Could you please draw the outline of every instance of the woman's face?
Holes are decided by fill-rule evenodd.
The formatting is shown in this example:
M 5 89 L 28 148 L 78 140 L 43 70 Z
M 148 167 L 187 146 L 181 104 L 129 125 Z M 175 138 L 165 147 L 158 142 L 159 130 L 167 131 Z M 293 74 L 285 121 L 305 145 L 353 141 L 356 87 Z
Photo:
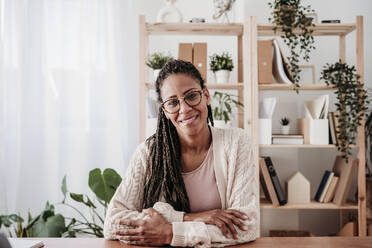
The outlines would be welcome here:
M 179 111 L 175 113 L 169 113 L 163 109 L 166 116 L 173 124 L 176 128 L 179 135 L 184 135 L 191 136 L 200 134 L 203 128 L 207 128 L 207 121 L 208 113 L 207 106 L 210 102 L 210 96 L 207 89 L 202 90 L 198 80 L 191 77 L 191 76 L 184 74 L 173 74 L 163 81 L 160 91 L 161 97 L 164 102 L 171 100 L 169 103 L 174 105 L 179 99 Z M 202 91 L 200 104 L 193 106 L 189 106 L 185 101 L 184 97 L 189 96 L 187 100 L 191 103 L 190 99 L 198 94 L 197 91 Z

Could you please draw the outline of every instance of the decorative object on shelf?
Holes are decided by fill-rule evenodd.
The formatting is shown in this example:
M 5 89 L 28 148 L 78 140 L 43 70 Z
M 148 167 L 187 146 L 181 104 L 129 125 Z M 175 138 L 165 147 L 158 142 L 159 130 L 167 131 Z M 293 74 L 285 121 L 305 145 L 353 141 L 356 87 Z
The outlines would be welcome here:
M 228 83 L 230 75 L 230 73 L 234 67 L 233 62 L 231 56 L 228 52 L 224 52 L 220 55 L 216 54 L 213 54 L 210 58 L 210 63 L 209 63 L 211 71 L 213 71 L 215 75 L 217 84 L 218 83 Z
M 289 134 L 290 124 L 289 126 L 290 122 L 289 118 L 288 118 L 284 116 L 285 117 L 282 117 L 280 121 L 281 127 L 281 134 L 285 134 L 285 135 Z
M 340 206 L 346 203 L 354 176 L 355 170 L 357 168 L 358 160 L 357 158 L 349 157 L 347 161 L 343 156 L 336 156 L 332 171 L 333 171 L 335 175 L 339 177 L 338 184 L 336 188 L 335 193 L 333 200 L 333 201 L 336 205 Z
M 366 110 L 367 96 L 367 92 L 363 87 L 363 83 L 359 81 L 360 77 L 356 72 L 356 68 L 340 61 L 334 64 L 325 64 L 321 73 L 321 79 L 323 79 L 327 85 L 331 85 L 336 89 L 335 93 L 337 96 L 338 103 L 335 104 L 339 115 L 335 117 L 338 119 L 338 126 L 336 127 L 337 139 L 337 148 L 343 155 L 343 157 L 347 159 L 350 154 L 351 156 L 350 145 L 355 144 L 355 139 L 357 135 L 357 129 L 360 125 Z
M 205 18 L 199 17 L 195 17 L 193 18 L 188 22 L 193 23 L 205 23 Z
M 268 21 L 274 24 L 274 28 L 275 33 L 279 27 L 283 33 L 281 37 L 290 50 L 291 55 L 287 57 L 290 71 L 291 71 L 295 85 L 294 89 L 298 92 L 299 89 L 300 75 L 301 70 L 298 65 L 300 57 L 308 62 L 310 58 L 310 52 L 315 49 L 314 43 L 313 32 L 314 22 L 313 24 L 305 14 L 314 13 L 310 5 L 306 6 L 301 5 L 301 0 L 274 0 L 268 3 L 269 7 L 273 10 L 271 14 L 272 16 Z M 295 30 L 299 30 L 299 34 L 296 34 Z
M 304 177 L 305 176 L 298 171 L 289 177 L 289 178 L 286 182 L 287 200 L 288 204 L 303 204 L 310 203 L 310 184 L 309 180 Z
M 216 106 L 212 107 L 214 123 L 216 127 L 226 127 L 231 126 L 231 116 L 233 108 L 234 107 L 236 108 L 243 107 L 243 104 L 236 100 L 237 96 L 222 92 L 216 91 L 215 91 L 213 96 L 212 97 L 213 102 L 215 102 Z
M 272 144 L 272 116 L 275 108 L 276 102 L 276 98 L 265 98 L 259 102 L 259 144 Z
M 155 81 L 161 69 L 164 65 L 166 63 L 169 61 L 174 59 L 173 56 L 169 55 L 164 55 L 164 54 L 160 52 L 156 52 L 152 54 L 151 54 L 146 62 L 146 65 L 153 69 L 154 77 Z
M 334 19 L 336 20 L 322 20 L 321 23 L 341 23 L 341 21 L 339 20 Z
M 213 19 L 216 20 L 218 19 L 219 20 L 222 22 L 230 23 L 230 19 L 229 16 L 231 13 L 235 0 L 213 0 L 215 9 L 215 14 L 213 15 Z
M 174 2 L 175 4 L 176 0 L 165 0 L 165 6 L 160 9 L 157 15 L 157 22 L 181 22 L 183 21 L 183 17 L 182 14 L 179 9 L 174 6 Z

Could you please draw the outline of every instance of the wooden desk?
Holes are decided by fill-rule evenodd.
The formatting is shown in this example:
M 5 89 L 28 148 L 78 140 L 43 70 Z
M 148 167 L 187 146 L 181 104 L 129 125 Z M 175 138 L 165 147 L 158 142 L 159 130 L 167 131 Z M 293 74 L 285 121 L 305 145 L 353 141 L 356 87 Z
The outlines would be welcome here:
M 240 248 L 246 247 L 255 248 L 275 248 L 279 247 L 292 248 L 292 247 L 311 248 L 317 247 L 324 248 L 351 248 L 355 247 L 362 248 L 367 247 L 372 248 L 372 237 L 293 237 L 289 238 L 279 237 L 264 237 L 256 240 L 256 241 L 240 245 L 233 247 Z M 100 238 L 36 238 L 34 239 L 42 240 L 45 245 L 45 248 L 68 248 L 79 247 L 102 248 L 124 248 L 128 246 L 118 241 L 110 241 Z M 144 247 L 142 246 L 130 246 L 133 247 Z

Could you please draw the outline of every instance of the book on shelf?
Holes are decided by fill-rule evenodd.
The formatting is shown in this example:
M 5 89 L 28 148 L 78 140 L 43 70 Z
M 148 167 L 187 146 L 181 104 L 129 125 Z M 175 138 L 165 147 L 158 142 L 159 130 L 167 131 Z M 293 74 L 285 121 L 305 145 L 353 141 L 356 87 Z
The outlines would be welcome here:
M 273 184 L 267 167 L 265 162 L 264 158 L 260 157 L 259 159 L 260 171 L 260 181 L 265 197 L 268 201 L 271 201 L 274 206 L 279 206 L 279 202 L 277 198 Z
M 355 170 L 357 166 L 358 160 L 357 158 L 350 157 L 348 158 L 348 162 L 341 156 L 336 156 L 335 163 L 334 161 L 333 171 L 335 175 L 339 177 L 339 181 L 337 186 L 333 200 L 333 204 L 334 203 L 338 205 L 342 205 L 345 204 L 350 190 Z
M 257 49 L 258 57 L 257 55 L 258 71 L 258 84 L 271 84 L 272 82 L 272 59 L 273 55 L 272 52 L 273 44 L 272 46 L 273 40 L 271 39 L 269 40 L 259 40 L 257 45 Z
M 339 112 L 333 112 L 332 115 L 333 122 L 335 131 L 336 141 L 338 144 L 338 134 L 340 133 L 339 120 Z
M 193 44 L 191 43 L 179 43 L 178 56 L 179 59 L 193 63 Z
M 193 60 L 192 62 L 194 65 L 199 71 L 202 77 L 206 82 L 207 78 L 207 43 L 203 42 L 203 43 L 198 42 L 200 43 L 194 43 L 193 48 Z
M 321 195 L 319 199 L 319 202 L 324 202 L 324 199 L 326 194 L 328 190 L 332 180 L 334 176 L 334 172 L 330 172 L 329 176 L 328 177 L 325 185 L 322 191 Z
M 333 176 L 332 180 L 329 186 L 326 194 L 324 198 L 324 203 L 328 203 L 332 201 L 335 194 L 335 191 L 338 183 L 339 177 L 337 176 Z
M 329 127 L 329 131 L 330 141 L 329 143 L 331 144 L 335 144 L 336 146 L 337 142 L 336 133 L 334 123 L 334 112 L 330 112 L 328 113 Z
M 288 67 L 288 63 L 280 48 L 279 43 L 276 39 L 273 39 L 273 64 L 272 62 L 273 69 L 272 67 L 273 76 L 277 82 L 277 83 L 286 84 L 293 84 L 293 77 Z
M 284 205 L 287 203 L 286 198 L 286 197 L 280 183 L 279 178 L 270 157 L 264 157 L 264 160 L 268 170 L 269 174 L 271 178 L 272 183 L 274 187 L 277 198 L 279 202 L 279 205 Z
M 330 175 L 331 175 L 331 171 L 327 170 L 324 173 L 322 178 L 318 187 L 318 189 L 314 198 L 316 202 L 317 201 L 320 202 L 321 194 L 322 196 L 323 190 L 324 190 L 327 183 L 327 181 Z
M 273 134 L 272 137 L 272 144 L 304 144 L 304 139 L 303 135 L 297 135 L 291 134 L 287 135 L 277 134 Z

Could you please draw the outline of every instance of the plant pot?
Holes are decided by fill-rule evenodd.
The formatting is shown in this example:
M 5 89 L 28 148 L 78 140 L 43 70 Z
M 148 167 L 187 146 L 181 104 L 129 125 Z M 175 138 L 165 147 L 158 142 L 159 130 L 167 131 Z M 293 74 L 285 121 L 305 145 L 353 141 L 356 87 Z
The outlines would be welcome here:
M 295 23 L 296 19 L 296 13 L 297 9 L 292 6 L 288 5 L 283 5 L 274 10 L 274 18 L 277 25 L 281 26 L 281 24 L 284 24 L 288 26 L 292 26 Z
M 154 69 L 153 72 L 154 77 L 154 81 L 156 81 L 158 76 L 161 69 Z
M 289 134 L 290 125 L 283 126 L 282 124 L 281 129 L 281 134 L 287 135 L 288 134 Z
M 229 81 L 230 75 L 230 71 L 228 70 L 220 70 L 215 72 L 216 83 L 228 83 Z
M 224 120 L 214 120 L 214 127 L 223 128 L 228 128 L 232 126 L 230 125 L 232 125 L 230 121 L 229 120 L 226 124 Z

